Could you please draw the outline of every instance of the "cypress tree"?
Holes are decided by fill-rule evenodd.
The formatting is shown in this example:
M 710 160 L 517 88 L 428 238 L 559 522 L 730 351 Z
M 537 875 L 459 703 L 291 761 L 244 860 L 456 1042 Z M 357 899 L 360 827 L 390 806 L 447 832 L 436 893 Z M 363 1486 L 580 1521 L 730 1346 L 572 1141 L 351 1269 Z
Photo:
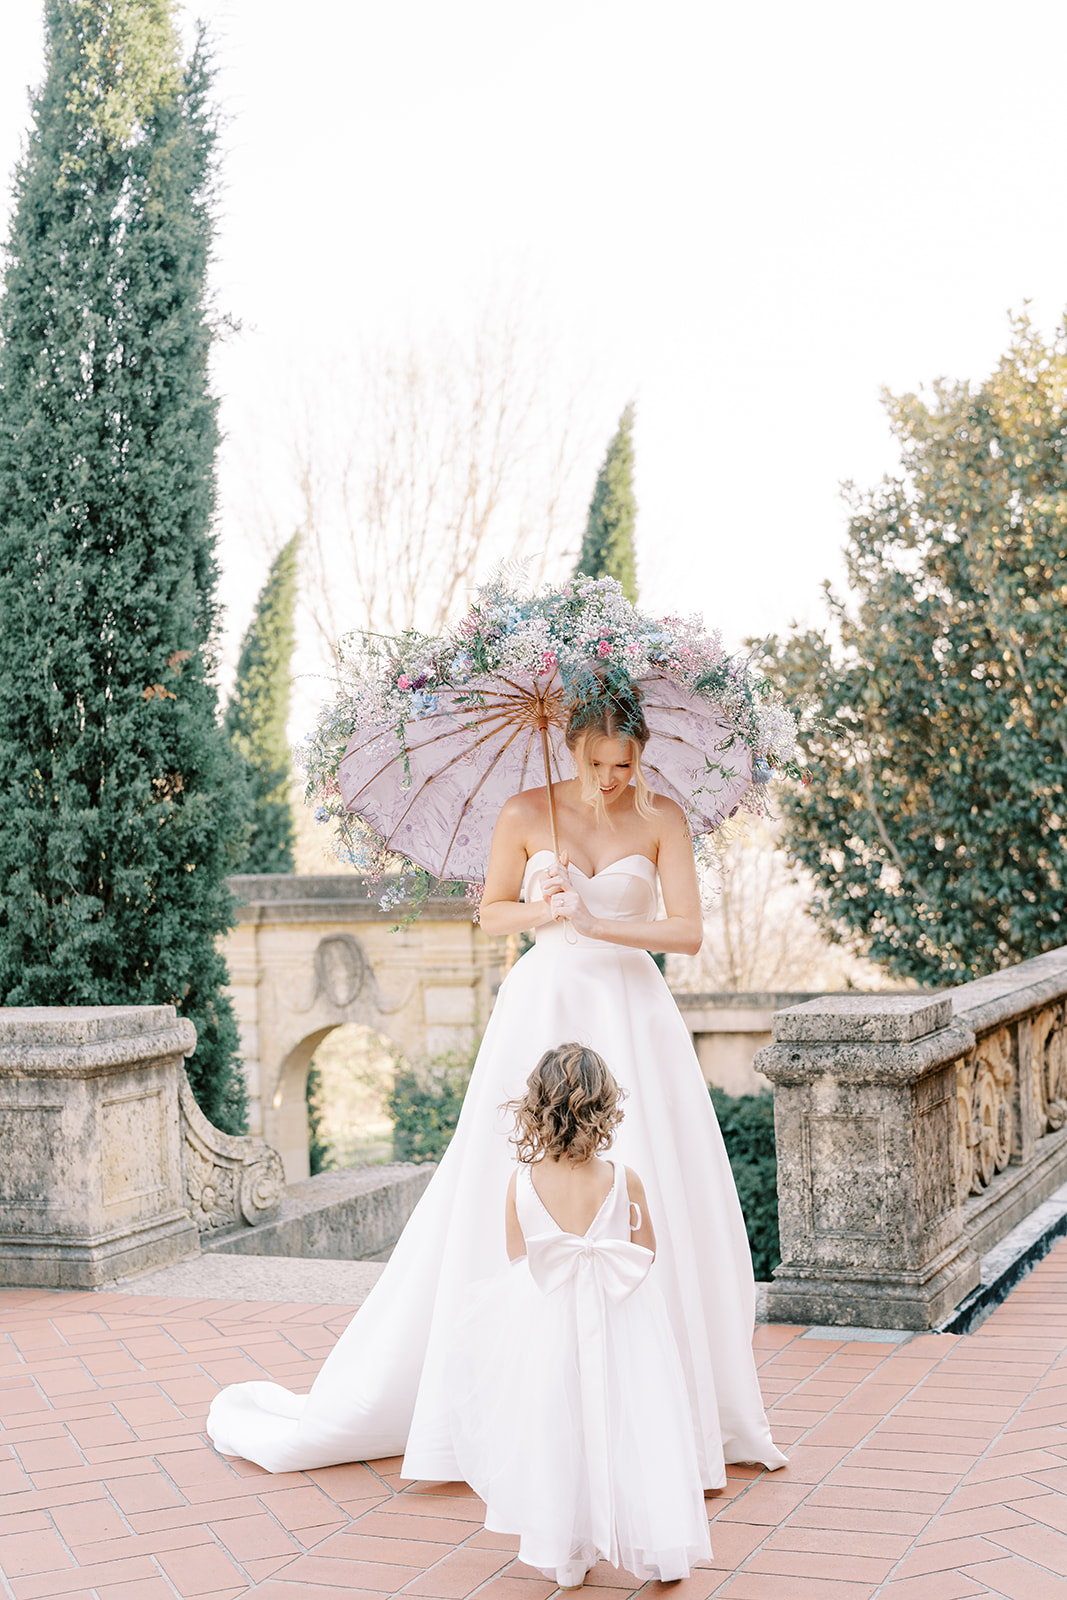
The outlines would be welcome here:
M 215 686 L 216 568 L 212 527 L 215 498 L 216 403 L 207 384 L 211 335 L 205 285 L 211 237 L 215 125 L 203 39 L 183 67 L 169 0 L 47 0 L 47 71 L 20 169 L 0 320 L 0 771 L 0 1003 L 12 1005 L 175 1004 L 198 1028 L 189 1077 L 205 1114 L 229 1132 L 244 1127 L 244 1084 L 236 1058 L 237 1034 L 216 939 L 234 920 L 226 879 L 245 849 L 245 780 L 218 720 Z
M 289 797 L 289 750 L 287 735 L 298 567 L 298 536 L 294 536 L 275 557 L 242 645 L 234 691 L 227 708 L 226 730 L 248 769 L 252 798 L 252 828 L 247 854 L 239 870 L 244 873 L 293 873 L 295 832 Z
M 599 577 L 609 576 L 618 579 L 628 600 L 637 603 L 637 585 L 634 543 L 636 508 L 633 486 L 633 404 L 627 404 L 600 470 L 592 499 L 576 573 Z

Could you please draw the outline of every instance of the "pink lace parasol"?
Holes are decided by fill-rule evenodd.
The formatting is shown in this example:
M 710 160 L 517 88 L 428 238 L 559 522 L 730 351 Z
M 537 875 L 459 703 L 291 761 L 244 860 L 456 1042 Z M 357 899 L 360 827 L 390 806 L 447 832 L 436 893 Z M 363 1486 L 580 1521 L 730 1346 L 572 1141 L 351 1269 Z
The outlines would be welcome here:
M 337 775 L 344 807 L 364 819 L 390 848 L 439 878 L 484 882 L 493 830 L 504 800 L 525 789 L 548 786 L 554 848 L 558 851 L 552 785 L 576 774 L 563 737 L 569 709 L 558 672 L 546 677 L 492 675 L 472 679 L 461 689 L 439 689 L 422 715 L 402 723 L 359 729 L 349 741 Z M 639 679 L 650 737 L 641 761 L 650 788 L 679 802 L 695 836 L 712 830 L 737 806 L 752 780 L 752 753 L 717 705 L 684 689 L 668 675 L 650 674 Z

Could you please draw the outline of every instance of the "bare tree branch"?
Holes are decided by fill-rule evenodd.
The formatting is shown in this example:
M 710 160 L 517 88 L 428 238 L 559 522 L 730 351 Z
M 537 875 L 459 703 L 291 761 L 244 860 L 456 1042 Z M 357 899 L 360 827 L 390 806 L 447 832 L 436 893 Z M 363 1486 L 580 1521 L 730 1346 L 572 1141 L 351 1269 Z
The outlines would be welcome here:
M 855 986 L 866 988 L 886 987 L 887 979 L 880 970 L 826 939 L 810 914 L 811 885 L 793 871 L 778 844 L 778 826 L 770 821 L 748 819 L 726 836 L 720 891 L 706 918 L 704 946 L 697 957 L 669 957 L 669 976 L 673 988 L 693 992 L 806 992 Z
M 413 627 L 428 633 L 443 632 L 489 567 L 507 559 L 531 556 L 534 579 L 544 579 L 559 564 L 560 535 L 568 527 L 574 540 L 583 510 L 575 471 L 580 454 L 573 399 L 554 407 L 545 364 L 529 354 L 513 321 L 486 322 L 466 346 L 455 339 L 366 361 L 358 386 L 336 396 L 320 396 L 319 408 L 308 413 L 295 447 L 306 568 L 306 603 L 323 658 L 336 666 L 339 639 L 352 630 L 398 633 Z M 333 418 L 324 420 L 322 400 L 327 399 Z

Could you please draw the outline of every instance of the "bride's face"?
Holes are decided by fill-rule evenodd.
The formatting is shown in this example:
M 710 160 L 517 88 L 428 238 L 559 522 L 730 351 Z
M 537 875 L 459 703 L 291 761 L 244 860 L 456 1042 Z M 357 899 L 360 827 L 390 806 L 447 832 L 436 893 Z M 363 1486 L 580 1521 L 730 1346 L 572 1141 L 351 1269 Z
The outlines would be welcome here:
M 633 775 L 631 746 L 629 741 L 623 742 L 613 738 L 599 737 L 594 742 L 590 753 L 590 757 L 604 803 L 609 806 L 618 800 L 630 783 Z

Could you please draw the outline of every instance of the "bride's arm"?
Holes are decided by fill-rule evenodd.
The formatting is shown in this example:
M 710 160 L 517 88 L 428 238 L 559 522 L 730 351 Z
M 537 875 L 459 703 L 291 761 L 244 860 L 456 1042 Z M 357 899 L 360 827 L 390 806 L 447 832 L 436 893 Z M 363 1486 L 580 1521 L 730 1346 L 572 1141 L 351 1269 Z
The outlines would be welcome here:
M 663 819 L 658 845 L 657 865 L 663 895 L 665 918 L 644 922 L 594 918 L 574 890 L 552 899 L 553 911 L 569 917 L 578 933 L 618 945 L 646 950 L 695 955 L 702 945 L 703 931 L 700 897 L 690 835 L 681 808 L 665 797 L 657 796 L 656 803 Z
M 510 798 L 503 807 L 494 832 L 479 918 L 482 927 L 488 934 L 499 935 L 535 929 L 554 919 L 545 901 L 526 903 L 519 901 L 527 857 L 525 842 L 530 821 L 528 798 L 522 794 Z

